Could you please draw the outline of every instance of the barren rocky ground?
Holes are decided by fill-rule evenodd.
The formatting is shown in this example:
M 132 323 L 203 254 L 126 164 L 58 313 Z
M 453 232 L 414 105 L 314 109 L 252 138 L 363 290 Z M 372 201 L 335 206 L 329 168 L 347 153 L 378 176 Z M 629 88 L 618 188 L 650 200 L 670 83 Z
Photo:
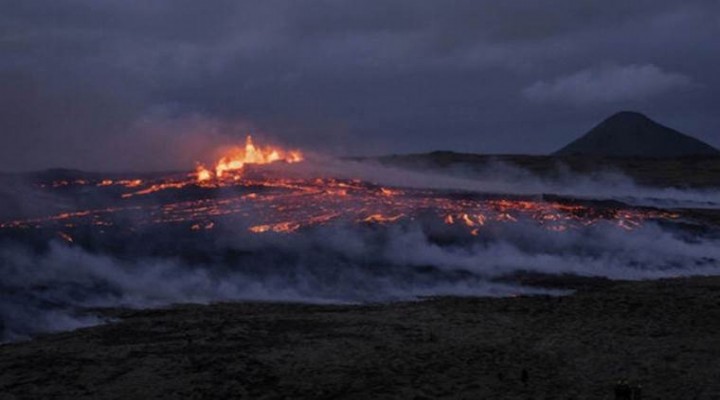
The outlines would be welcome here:
M 252 303 L 185 305 L 156 310 L 104 310 L 114 323 L 0 346 L 0 399 L 334 399 L 612 399 L 615 382 L 622 378 L 643 386 L 643 399 L 720 399 L 720 276 L 640 282 L 604 282 L 599 285 L 584 285 L 577 293 L 564 297 L 468 298 L 436 298 L 415 302 L 352 306 Z

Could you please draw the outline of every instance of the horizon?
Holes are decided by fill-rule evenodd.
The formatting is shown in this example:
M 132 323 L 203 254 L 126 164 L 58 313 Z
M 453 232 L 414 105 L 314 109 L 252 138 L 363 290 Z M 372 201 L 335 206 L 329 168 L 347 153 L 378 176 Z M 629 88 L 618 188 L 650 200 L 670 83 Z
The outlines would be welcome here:
M 400 0 L 386 1 L 322 3 L 280 0 L 258 4 L 224 2 L 207 5 L 163 1 L 150 5 L 133 2 L 41 2 L 9 1 L 0 21 L 3 37 L 0 46 L 0 171 L 30 171 L 57 167 L 87 170 L 177 170 L 206 160 L 219 147 L 239 142 L 248 130 L 268 142 L 334 156 L 371 156 L 424 153 L 439 150 L 479 154 L 548 154 L 571 142 L 617 110 L 636 110 L 670 127 L 720 149 L 720 117 L 714 108 L 720 101 L 720 78 L 715 75 L 720 59 L 713 44 L 720 28 L 713 16 L 720 12 L 718 4 L 705 0 L 620 3 L 594 2 L 578 5 L 573 1 L 521 4 L 458 1 L 448 4 Z
M 352 154 L 331 155 L 330 158 L 341 160 L 350 160 L 354 161 L 370 159 L 380 160 L 385 158 L 423 156 L 428 156 L 438 153 L 446 153 L 456 155 L 471 155 L 483 157 L 528 157 L 564 159 L 583 158 L 613 160 L 621 160 L 628 157 L 620 156 L 607 156 L 572 154 L 559 155 L 557 152 L 583 138 L 595 128 L 614 117 L 623 114 L 635 114 L 647 119 L 656 124 L 675 131 L 681 135 L 699 140 L 694 136 L 665 125 L 638 111 L 622 110 L 614 113 L 603 119 L 587 131 L 581 134 L 553 152 L 541 154 L 525 153 L 482 153 L 461 151 L 450 149 L 437 149 L 419 152 L 393 153 L 367 154 L 358 155 Z M 125 174 L 176 174 L 186 172 L 192 169 L 192 165 L 202 165 L 202 163 L 196 161 L 186 168 L 146 169 L 93 169 L 71 168 L 63 166 L 50 166 L 42 168 L 25 170 L 0 170 L 1 174 L 28 174 L 55 171 L 62 171 L 83 173 L 120 175 Z M 657 157 L 649 156 L 638 156 L 633 158 L 648 160 L 679 159 L 694 159 L 715 158 L 719 156 L 713 155 L 696 154 L 698 155 L 685 155 L 672 157 L 662 156 Z M 706 142 L 700 141 L 716 150 L 720 151 L 719 149 Z

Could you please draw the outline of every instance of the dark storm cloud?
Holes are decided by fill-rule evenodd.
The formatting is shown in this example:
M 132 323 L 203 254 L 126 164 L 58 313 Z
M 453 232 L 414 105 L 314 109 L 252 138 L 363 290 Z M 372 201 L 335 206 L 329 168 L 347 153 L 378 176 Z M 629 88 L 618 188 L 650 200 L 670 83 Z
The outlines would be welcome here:
M 426 1 L 341 1 L 267 0 L 260 2 L 216 1 L 19 1 L 3 1 L 0 19 L 0 169 L 22 169 L 55 166 L 107 169 L 186 167 L 215 144 L 231 140 L 250 130 L 296 146 L 343 154 L 402 152 L 450 149 L 463 151 L 544 153 L 556 149 L 614 111 L 633 108 L 720 147 L 720 115 L 715 111 L 720 99 L 719 57 L 720 7 L 716 1 L 515 1 L 493 2 L 470 0 Z
M 612 103 L 619 101 L 644 99 L 675 90 L 693 88 L 693 83 L 689 78 L 683 75 L 663 71 L 654 65 L 644 65 L 612 66 L 597 69 L 583 70 L 568 76 L 560 77 L 551 82 L 540 81 L 527 88 L 523 92 L 528 99 L 541 102 L 548 101 L 556 101 L 582 105 L 587 103 L 602 102 Z

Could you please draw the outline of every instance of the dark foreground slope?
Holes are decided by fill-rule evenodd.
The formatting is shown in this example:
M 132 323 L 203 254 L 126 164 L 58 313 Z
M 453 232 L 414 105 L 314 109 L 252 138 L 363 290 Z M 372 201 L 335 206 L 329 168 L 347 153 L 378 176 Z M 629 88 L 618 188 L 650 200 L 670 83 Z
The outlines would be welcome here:
M 187 398 L 308 399 L 395 399 L 612 399 L 614 382 L 624 377 L 643 386 L 644 399 L 720 399 L 720 278 L 695 278 L 647 282 L 611 283 L 564 298 L 542 297 L 494 298 L 441 298 L 421 302 L 366 306 L 322 306 L 279 304 L 224 304 L 145 311 L 115 311 L 118 323 L 39 338 L 30 342 L 0 346 L 0 399 L 183 399 Z

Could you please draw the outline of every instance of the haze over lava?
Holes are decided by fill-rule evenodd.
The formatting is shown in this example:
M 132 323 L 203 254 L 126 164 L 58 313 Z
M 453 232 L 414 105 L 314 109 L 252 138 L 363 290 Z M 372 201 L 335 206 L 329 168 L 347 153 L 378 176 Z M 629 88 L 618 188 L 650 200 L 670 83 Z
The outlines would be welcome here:
M 720 200 L 716 191 L 640 187 L 612 172 L 592 179 L 571 174 L 553 181 L 525 175 L 507 166 L 495 165 L 486 173 L 439 173 L 432 170 L 410 171 L 366 161 L 337 160 L 255 143 L 248 137 L 243 147 L 232 149 L 211 166 L 200 165 L 186 173 L 98 174 L 64 170 L 4 177 L 3 213 L 0 230 L 3 299 L 0 310 L 7 317 L 3 335 L 8 340 L 43 331 L 65 329 L 100 322 L 93 315 L 81 312 L 89 307 L 145 307 L 180 302 L 253 299 L 322 302 L 358 302 L 409 299 L 427 295 L 505 295 L 521 293 L 548 293 L 542 289 L 519 286 L 507 277 L 523 272 L 639 279 L 720 272 L 720 238 L 717 221 L 706 218 L 702 207 L 716 207 Z

